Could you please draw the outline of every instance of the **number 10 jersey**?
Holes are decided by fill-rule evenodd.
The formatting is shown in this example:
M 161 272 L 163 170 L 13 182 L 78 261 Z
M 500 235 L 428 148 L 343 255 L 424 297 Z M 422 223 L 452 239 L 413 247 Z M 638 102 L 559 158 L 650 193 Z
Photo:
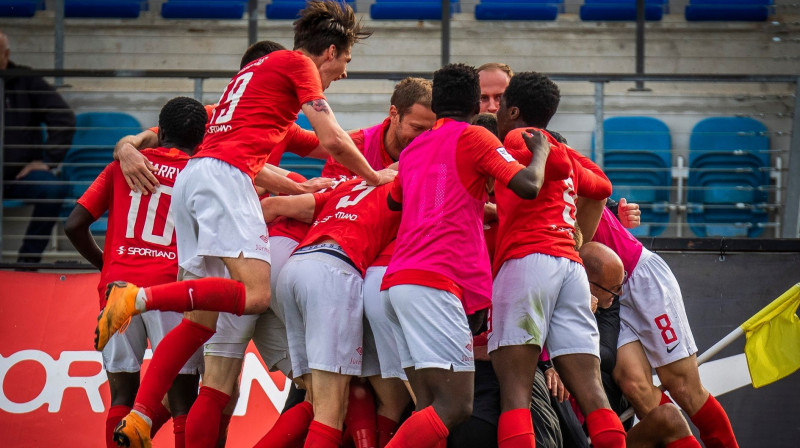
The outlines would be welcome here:
M 175 148 L 144 149 L 142 153 L 158 168 L 155 175 L 160 185 L 155 193 L 145 195 L 131 190 L 126 183 L 118 161 L 113 162 L 104 169 L 78 201 L 97 221 L 108 210 L 108 221 L 103 256 L 103 266 L 98 287 L 101 300 L 107 283 L 120 280 L 130 282 L 140 286 L 150 286 L 175 281 L 178 269 L 174 225 L 171 209 L 172 188 L 178 174 L 186 165 L 189 155 Z

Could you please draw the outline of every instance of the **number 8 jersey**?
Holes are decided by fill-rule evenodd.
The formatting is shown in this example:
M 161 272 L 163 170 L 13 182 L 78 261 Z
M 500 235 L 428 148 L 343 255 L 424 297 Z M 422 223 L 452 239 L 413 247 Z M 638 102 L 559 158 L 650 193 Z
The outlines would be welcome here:
M 173 185 L 178 174 L 186 165 L 189 155 L 175 148 L 144 149 L 142 153 L 158 168 L 155 175 L 160 185 L 155 193 L 146 195 L 130 190 L 125 180 L 118 161 L 113 162 L 104 169 L 78 201 L 97 220 L 108 210 L 108 222 L 103 255 L 103 267 L 98 288 L 102 300 L 107 283 L 120 280 L 143 286 L 150 286 L 175 281 L 178 271 L 174 224 L 170 205 Z

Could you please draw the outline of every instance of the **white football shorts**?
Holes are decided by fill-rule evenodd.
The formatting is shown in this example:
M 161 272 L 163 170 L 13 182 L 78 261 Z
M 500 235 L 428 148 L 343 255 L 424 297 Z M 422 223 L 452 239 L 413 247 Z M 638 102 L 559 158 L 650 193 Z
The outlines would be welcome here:
M 386 313 L 386 306 L 383 302 L 384 298 L 380 290 L 381 283 L 387 268 L 386 266 L 376 266 L 368 268 L 365 274 L 363 288 L 364 312 L 368 324 L 364 331 L 364 363 L 362 369 L 362 375 L 369 376 L 380 373 L 383 378 L 399 378 L 405 381 L 407 378 L 402 366 L 393 329 Z
M 277 295 L 280 299 L 285 318 L 293 373 L 296 377 L 309 373 L 311 369 L 360 376 L 362 371 L 363 306 L 361 273 L 354 266 L 328 253 L 308 252 L 294 254 L 285 265 L 278 278 Z M 301 250 L 310 251 L 319 246 L 334 247 L 328 244 L 306 247 Z
M 687 357 L 698 352 L 685 310 L 679 285 L 668 265 L 661 257 L 644 248 L 639 261 L 624 286 L 620 299 L 620 331 L 618 347 L 639 340 L 643 346 L 647 357 L 652 367 L 660 367 Z
M 545 342 L 551 358 L 569 354 L 590 354 L 599 357 L 599 334 L 596 320 L 591 311 L 591 295 L 585 269 L 581 264 L 566 258 L 534 253 L 521 258 L 506 261 L 495 278 L 488 341 L 489 353 L 503 346 L 532 344 L 542 347 Z
M 448 291 L 412 284 L 391 286 L 388 290 L 382 291 L 386 308 L 386 314 L 394 333 L 402 367 L 419 369 L 436 368 L 458 372 L 465 371 L 474 372 L 473 340 L 464 309 L 460 299 Z
M 106 371 L 110 373 L 132 373 L 140 371 L 149 340 L 153 350 L 156 350 L 158 345 L 165 335 L 177 326 L 183 318 L 182 313 L 174 312 L 149 311 L 133 317 L 124 333 L 115 332 L 102 352 L 103 362 Z M 179 374 L 198 374 L 203 372 L 203 361 L 202 352 L 198 349 L 181 369 Z
M 227 163 L 214 158 L 205 157 L 190 160 L 177 177 L 172 191 L 173 197 L 171 205 L 174 218 L 176 238 L 178 249 L 178 262 L 180 267 L 198 277 L 229 277 L 226 268 L 220 257 L 236 258 L 242 255 L 246 258 L 256 258 L 270 263 L 270 250 L 267 229 L 260 203 L 251 179 L 247 174 Z

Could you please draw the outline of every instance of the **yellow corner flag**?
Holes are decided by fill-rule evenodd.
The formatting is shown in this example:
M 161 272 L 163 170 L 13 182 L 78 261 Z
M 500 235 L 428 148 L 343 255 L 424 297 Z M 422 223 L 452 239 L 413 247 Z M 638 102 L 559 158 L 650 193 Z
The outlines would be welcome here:
M 745 352 L 754 389 L 761 387 L 783 378 L 800 369 L 800 320 L 796 313 L 800 303 L 800 283 L 798 283 L 740 326 L 746 335 Z

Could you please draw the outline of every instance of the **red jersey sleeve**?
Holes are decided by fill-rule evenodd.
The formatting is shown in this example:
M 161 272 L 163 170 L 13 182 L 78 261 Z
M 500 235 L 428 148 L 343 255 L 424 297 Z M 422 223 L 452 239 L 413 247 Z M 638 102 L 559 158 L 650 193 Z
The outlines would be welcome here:
M 321 193 L 313 193 L 313 197 L 315 201 L 315 208 L 313 218 L 316 219 L 319 215 L 325 203 L 329 200 L 333 193 L 333 189 L 329 189 Z
M 567 147 L 568 152 L 574 161 L 574 170 L 576 190 L 576 195 L 596 200 L 601 200 L 610 197 L 612 192 L 612 186 L 610 181 L 598 166 L 588 158 L 571 148 Z
M 402 204 L 402 183 L 400 180 L 400 175 L 398 174 L 394 179 L 392 187 L 389 192 L 389 197 L 391 197 L 393 201 L 399 204 Z
M 329 156 L 322 171 L 321 176 L 335 178 L 341 176 L 349 177 L 354 175 L 354 173 L 335 160 L 334 160 L 332 156 Z M 363 155 L 364 151 L 365 139 L 363 130 L 358 130 L 349 133 L 349 135 L 358 149 Z
M 302 157 L 305 157 L 315 149 L 320 143 L 315 133 L 311 131 L 302 128 L 295 123 L 291 126 L 290 131 L 288 136 L 289 140 L 287 144 L 286 150 Z
M 511 178 L 521 170 L 525 168 L 507 152 L 497 137 L 485 128 L 477 126 L 470 126 L 460 136 L 457 145 L 457 163 L 460 179 L 465 188 L 475 197 L 482 197 L 484 189 L 484 177 L 494 177 L 497 182 L 507 185 Z
M 77 202 L 89 211 L 96 221 L 108 210 L 113 193 L 113 169 L 120 164 L 116 161 L 108 165 L 93 182 Z
M 299 101 L 301 105 L 314 100 L 321 99 L 325 99 L 323 92 L 320 76 L 317 68 L 311 59 L 302 55 L 298 52 L 295 60 L 287 70 L 287 76 L 294 87 Z

